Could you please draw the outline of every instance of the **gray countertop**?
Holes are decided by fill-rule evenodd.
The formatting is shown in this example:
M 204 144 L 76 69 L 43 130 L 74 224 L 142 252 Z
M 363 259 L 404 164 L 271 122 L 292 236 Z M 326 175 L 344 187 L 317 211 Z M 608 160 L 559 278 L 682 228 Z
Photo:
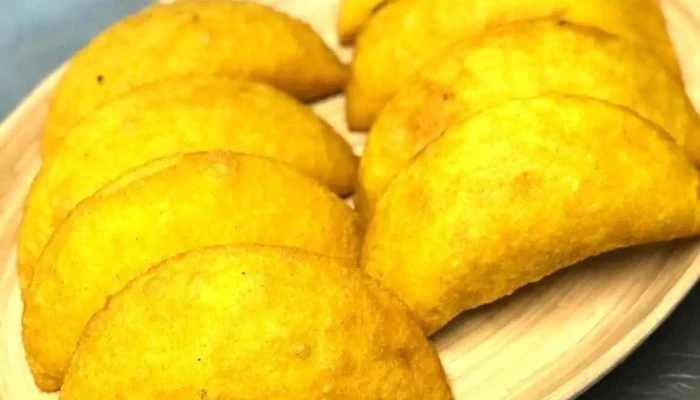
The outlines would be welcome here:
M 150 1 L 143 0 L 0 0 L 0 118 L 4 118 L 33 87 L 95 34 L 122 15 L 134 11 Z M 691 399 L 694 389 L 700 378 L 700 288 L 696 288 L 662 326 L 624 362 L 581 397 L 582 400 L 672 400 Z

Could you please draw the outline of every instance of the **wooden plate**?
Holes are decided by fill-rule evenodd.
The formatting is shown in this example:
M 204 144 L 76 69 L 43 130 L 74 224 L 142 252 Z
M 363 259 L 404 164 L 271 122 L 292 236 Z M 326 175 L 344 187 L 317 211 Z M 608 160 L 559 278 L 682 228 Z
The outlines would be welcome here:
M 578 267 L 568 269 L 499 302 L 462 315 L 434 337 L 457 399 L 566 399 L 574 397 L 617 364 L 658 326 L 686 294 L 700 276 L 700 240 L 696 239 L 638 247 L 612 253 L 586 261 Z M 59 70 L 37 87 L 0 127 L 0 400 L 27 400 L 57 397 L 49 394 L 40 394 L 33 384 L 25 362 L 20 332 L 21 305 L 15 272 L 15 242 L 25 194 L 40 165 L 38 146 L 48 95 L 59 75 Z M 671 33 L 681 58 L 690 95 L 696 105 L 700 103 L 700 24 L 696 16 L 700 14 L 700 4 L 692 4 L 693 0 L 662 0 Z M 334 30 L 338 0 L 266 0 L 271 4 L 308 21 L 336 48 L 344 59 L 349 59 L 349 50 L 338 48 Z M 364 143 L 364 135 L 347 132 L 344 125 L 343 99 L 339 97 L 315 105 L 316 110 L 345 135 L 359 153 Z

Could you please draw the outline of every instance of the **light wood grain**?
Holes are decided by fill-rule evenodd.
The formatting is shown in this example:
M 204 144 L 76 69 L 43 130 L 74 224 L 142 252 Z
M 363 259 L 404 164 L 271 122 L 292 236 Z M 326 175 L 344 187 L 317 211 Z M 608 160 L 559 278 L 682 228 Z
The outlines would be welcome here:
M 566 399 L 574 397 L 618 363 L 656 328 L 692 287 L 700 275 L 700 240 L 696 239 L 638 247 L 600 256 L 568 269 L 496 303 L 462 315 L 434 337 L 457 399 L 501 400 L 512 399 Z M 0 127 L 0 400 L 28 400 L 57 397 L 39 393 L 33 385 L 25 362 L 20 333 L 21 305 L 14 266 L 17 229 L 21 217 L 23 200 L 30 184 L 40 165 L 38 146 L 49 93 L 60 73 L 60 69 L 40 84 Z M 671 33 L 681 59 L 689 94 L 697 107 L 700 103 L 700 6 L 695 0 L 662 0 Z M 337 7 L 337 0 L 266 0 L 265 2 L 309 21 L 347 61 L 351 50 L 338 48 L 334 30 Z M 315 110 L 346 136 L 359 154 L 364 144 L 364 135 L 346 132 L 344 121 L 344 98 L 337 97 L 315 105 Z

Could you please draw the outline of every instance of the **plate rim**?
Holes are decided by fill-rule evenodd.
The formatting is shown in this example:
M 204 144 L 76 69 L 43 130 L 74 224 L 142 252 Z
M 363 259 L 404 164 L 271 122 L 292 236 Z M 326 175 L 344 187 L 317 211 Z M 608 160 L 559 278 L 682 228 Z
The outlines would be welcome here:
M 690 292 L 700 280 L 700 251 L 686 268 L 684 272 L 675 282 L 653 309 L 643 317 L 642 321 L 629 330 L 617 344 L 609 348 L 605 353 L 579 372 L 576 376 L 554 390 L 547 398 L 558 398 L 567 399 L 570 393 L 574 395 L 569 399 L 574 399 L 580 396 L 595 385 L 618 367 L 655 333 L 660 326 L 664 324 L 682 302 L 686 299 Z M 700 249 L 700 237 L 691 238 L 693 243 L 691 247 Z M 675 244 L 669 258 L 683 249 Z

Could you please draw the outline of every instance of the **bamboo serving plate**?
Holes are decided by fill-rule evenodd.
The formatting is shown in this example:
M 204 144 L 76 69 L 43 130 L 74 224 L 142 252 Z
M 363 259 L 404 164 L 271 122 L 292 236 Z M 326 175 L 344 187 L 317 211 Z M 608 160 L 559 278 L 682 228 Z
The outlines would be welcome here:
M 654 330 L 684 297 L 700 276 L 700 238 L 637 247 L 607 254 L 585 261 L 575 268 L 569 268 L 496 303 L 463 314 L 433 337 L 457 399 L 510 400 L 569 399 L 575 397 L 615 366 Z M 15 269 L 15 252 L 17 232 L 22 214 L 23 201 L 32 180 L 40 166 L 39 141 L 49 94 L 60 75 L 60 69 L 40 84 L 0 127 L 0 400 L 56 399 L 56 394 L 42 394 L 35 388 L 25 361 L 21 337 L 21 318 L 22 308 Z M 679 54 L 690 96 L 696 106 L 700 105 L 700 4 L 694 0 L 662 0 L 670 31 Z M 307 21 L 337 50 L 343 59 L 350 60 L 350 50 L 338 47 L 335 31 L 338 0 L 266 0 L 265 2 Z M 314 105 L 316 111 L 343 133 L 359 155 L 364 145 L 365 135 L 346 131 L 344 120 L 344 99 L 339 96 Z

